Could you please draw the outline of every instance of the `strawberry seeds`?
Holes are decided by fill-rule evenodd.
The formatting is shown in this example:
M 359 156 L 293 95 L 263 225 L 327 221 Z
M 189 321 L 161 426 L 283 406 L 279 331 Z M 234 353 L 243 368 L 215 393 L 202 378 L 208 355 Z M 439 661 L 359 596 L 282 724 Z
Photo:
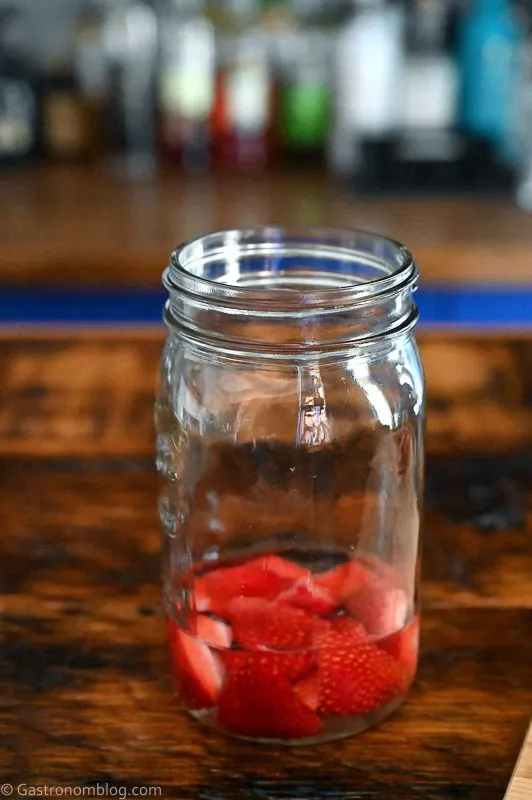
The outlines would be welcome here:
M 318 741 L 323 734 L 347 735 L 370 725 L 372 715 L 381 718 L 398 705 L 416 674 L 418 646 L 418 622 L 391 566 L 364 559 L 348 561 L 325 571 L 313 573 L 290 559 L 270 554 L 233 566 L 223 566 L 198 575 L 194 583 L 193 608 L 188 632 L 170 618 L 169 630 L 172 670 L 183 703 L 192 713 L 234 735 L 272 741 Z

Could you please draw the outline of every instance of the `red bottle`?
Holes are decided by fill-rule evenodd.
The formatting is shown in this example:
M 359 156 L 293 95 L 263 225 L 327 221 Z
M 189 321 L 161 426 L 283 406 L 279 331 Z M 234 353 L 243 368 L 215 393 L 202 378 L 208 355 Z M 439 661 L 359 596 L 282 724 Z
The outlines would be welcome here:
M 273 81 L 265 37 L 260 31 L 251 29 L 244 32 L 236 38 L 228 38 L 221 44 L 220 69 L 213 115 L 213 147 L 215 164 L 218 168 L 239 171 L 260 171 L 267 167 L 270 159 L 270 142 L 273 112 Z

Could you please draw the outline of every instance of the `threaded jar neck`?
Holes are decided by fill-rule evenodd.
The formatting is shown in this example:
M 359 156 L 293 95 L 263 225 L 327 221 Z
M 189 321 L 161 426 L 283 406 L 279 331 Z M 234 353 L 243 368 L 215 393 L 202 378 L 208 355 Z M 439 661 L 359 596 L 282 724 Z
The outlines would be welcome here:
M 418 279 L 418 269 L 410 253 L 398 243 L 370 233 L 336 229 L 295 230 L 275 227 L 241 230 L 226 230 L 188 242 L 174 252 L 163 278 L 169 294 L 165 317 L 170 327 L 175 327 L 185 336 L 206 341 L 225 350 L 285 353 L 313 350 L 327 351 L 404 332 L 415 324 L 418 314 L 412 295 Z

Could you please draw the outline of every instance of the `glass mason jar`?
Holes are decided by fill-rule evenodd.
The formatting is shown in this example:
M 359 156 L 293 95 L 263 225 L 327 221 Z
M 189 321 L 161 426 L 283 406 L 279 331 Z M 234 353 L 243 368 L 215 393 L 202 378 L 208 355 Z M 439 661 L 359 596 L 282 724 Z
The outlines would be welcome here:
M 164 594 L 173 671 L 182 702 L 197 719 L 229 734 L 266 741 L 297 743 L 318 742 L 357 733 L 385 717 L 401 704 L 416 673 L 418 642 L 417 585 L 420 499 L 422 489 L 424 389 L 419 355 L 412 333 L 418 314 L 412 297 L 419 273 L 409 252 L 394 242 L 363 232 L 322 229 L 304 231 L 267 228 L 216 233 L 184 245 L 173 254 L 163 281 L 170 295 L 165 309 L 168 337 L 162 357 L 156 413 L 158 465 L 161 481 L 159 508 L 164 534 Z

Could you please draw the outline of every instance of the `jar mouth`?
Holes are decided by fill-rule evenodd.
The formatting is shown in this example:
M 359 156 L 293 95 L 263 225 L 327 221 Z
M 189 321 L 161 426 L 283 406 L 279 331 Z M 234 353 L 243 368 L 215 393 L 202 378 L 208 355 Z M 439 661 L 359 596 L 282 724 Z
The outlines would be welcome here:
M 400 244 L 388 238 L 364 231 L 335 228 L 313 228 L 257 227 L 240 230 L 223 230 L 187 242 L 174 251 L 164 278 L 165 285 L 171 293 L 177 290 L 204 302 L 262 313 L 294 313 L 316 309 L 323 310 L 368 303 L 387 294 L 393 295 L 414 286 L 418 277 L 418 269 L 410 252 Z

